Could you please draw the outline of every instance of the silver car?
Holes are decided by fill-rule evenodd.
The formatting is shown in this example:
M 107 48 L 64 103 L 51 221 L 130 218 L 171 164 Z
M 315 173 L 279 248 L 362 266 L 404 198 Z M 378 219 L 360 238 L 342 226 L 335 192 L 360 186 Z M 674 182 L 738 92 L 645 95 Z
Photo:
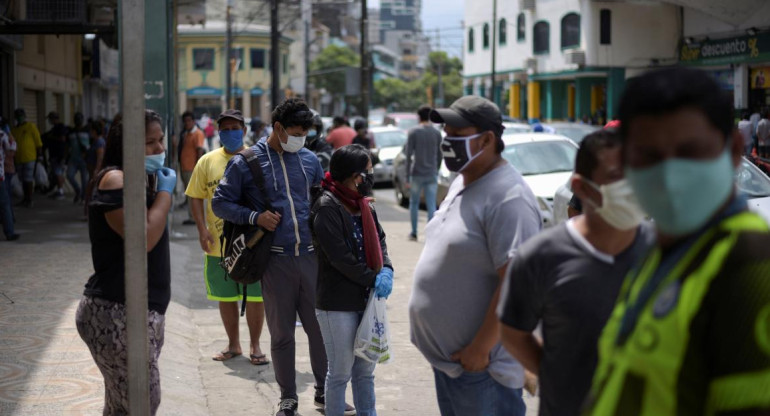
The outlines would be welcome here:
M 376 156 L 377 162 L 373 168 L 374 172 L 375 184 L 391 183 L 394 170 L 394 160 L 401 151 L 407 140 L 407 133 L 401 129 L 391 126 L 375 127 L 369 129 L 374 136 L 376 148 L 372 153 Z

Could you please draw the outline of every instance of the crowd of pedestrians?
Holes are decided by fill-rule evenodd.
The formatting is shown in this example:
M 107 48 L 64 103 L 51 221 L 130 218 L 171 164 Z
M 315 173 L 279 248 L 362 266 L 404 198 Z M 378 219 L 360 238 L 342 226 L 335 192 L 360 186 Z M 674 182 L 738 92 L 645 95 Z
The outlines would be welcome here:
M 430 211 L 408 305 L 411 341 L 431 366 L 441 416 L 524 416 L 523 391 L 528 374 L 538 376 L 541 415 L 578 415 L 764 414 L 770 410 L 770 293 L 767 276 L 770 229 L 734 187 L 734 172 L 746 150 L 745 134 L 762 134 L 762 118 L 754 129 L 750 115 L 735 127 L 731 102 L 708 74 L 694 69 L 672 68 L 650 72 L 629 80 L 620 101 L 618 123 L 585 137 L 576 155 L 569 221 L 543 231 L 539 204 L 521 174 L 502 157 L 504 128 L 499 108 L 488 99 L 466 95 L 444 109 L 419 108 L 420 125 L 410 131 L 405 149 L 413 202 L 424 192 L 429 209 L 435 205 L 436 172 L 441 162 L 458 175 L 437 211 Z M 244 301 L 250 337 L 249 358 L 254 366 L 271 363 L 280 392 L 277 416 L 294 416 L 298 410 L 295 327 L 297 316 L 308 339 L 316 405 L 329 416 L 376 415 L 375 364 L 354 352 L 356 334 L 370 299 L 390 297 L 395 272 L 371 194 L 374 178 L 366 125 L 347 126 L 340 118 L 326 137 L 321 120 L 300 99 L 288 99 L 273 110 L 270 124 L 251 147 L 265 184 L 258 183 L 244 152 L 247 129 L 241 111 L 227 109 L 217 119 L 221 148 L 202 154 L 204 133 L 198 134 L 190 113 L 182 118 L 193 122 L 182 136 L 189 164 L 182 168 L 191 219 L 197 226 L 208 298 L 218 303 L 228 344 L 212 358 L 221 362 L 243 355 L 238 332 L 238 301 Z M 126 412 L 125 315 L 123 285 L 122 137 L 119 122 L 113 124 L 100 156 L 98 130 L 89 130 L 91 144 L 102 159 L 86 192 L 94 268 L 76 315 L 77 327 L 105 379 L 105 414 Z M 157 361 L 163 342 L 164 315 L 170 296 L 169 246 L 166 220 L 176 179 L 174 171 L 164 167 L 165 149 L 159 116 L 146 112 L 147 223 L 151 400 L 154 414 L 161 397 Z M 228 278 L 221 263 L 223 222 L 256 227 L 273 234 L 269 259 L 262 280 L 244 289 Z M 82 151 L 89 170 L 93 159 L 82 144 L 81 128 L 69 134 L 69 148 Z M 260 347 L 263 319 L 271 333 L 270 360 Z M 14 139 L 1 135 L 0 157 L 13 151 Z M 412 212 L 411 239 L 418 238 L 415 205 Z M 354 407 L 344 401 L 348 382 L 352 388 Z M 431 123 L 443 124 L 443 140 Z M 36 150 L 34 135 L 24 138 Z

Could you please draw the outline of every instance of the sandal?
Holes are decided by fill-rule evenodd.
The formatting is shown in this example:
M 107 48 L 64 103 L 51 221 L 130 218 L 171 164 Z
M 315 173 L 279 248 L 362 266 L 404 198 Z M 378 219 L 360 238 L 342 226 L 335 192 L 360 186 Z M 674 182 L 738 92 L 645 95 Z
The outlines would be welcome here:
M 243 353 L 232 351 L 221 351 L 216 355 L 211 358 L 215 361 L 226 361 L 237 356 L 243 355 L 241 354 Z
M 257 354 L 251 354 L 250 357 L 250 361 L 252 365 L 256 365 L 260 366 L 269 364 L 269 362 L 267 359 L 265 354 L 255 355 Z

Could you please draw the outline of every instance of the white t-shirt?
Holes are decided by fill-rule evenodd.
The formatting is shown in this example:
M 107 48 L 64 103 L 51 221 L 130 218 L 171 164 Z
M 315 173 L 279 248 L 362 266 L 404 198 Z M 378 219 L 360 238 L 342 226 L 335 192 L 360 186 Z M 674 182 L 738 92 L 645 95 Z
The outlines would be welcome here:
M 748 147 L 749 145 L 753 144 L 752 124 L 750 120 L 741 120 L 738 124 L 738 129 L 742 135 L 744 140 L 744 147 Z
M 770 120 L 764 118 L 759 121 L 757 125 L 757 133 L 758 141 L 759 145 L 764 146 L 770 145 Z

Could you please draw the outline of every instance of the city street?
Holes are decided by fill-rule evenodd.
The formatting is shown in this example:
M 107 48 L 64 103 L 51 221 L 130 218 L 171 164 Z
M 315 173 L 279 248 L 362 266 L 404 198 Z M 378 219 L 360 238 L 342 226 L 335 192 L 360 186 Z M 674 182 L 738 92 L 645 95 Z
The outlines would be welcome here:
M 23 235 L 17 243 L 0 242 L 0 415 L 100 415 L 103 402 L 102 378 L 75 328 L 74 316 L 84 284 L 92 271 L 87 226 L 80 209 L 68 200 L 54 201 L 37 195 L 34 209 L 16 208 L 17 231 Z M 161 415 L 274 415 L 280 393 L 271 366 L 255 367 L 243 355 L 224 362 L 213 362 L 211 355 L 225 346 L 226 341 L 216 303 L 206 300 L 202 272 L 203 260 L 194 226 L 181 226 L 186 211 L 176 210 L 171 245 L 172 269 L 172 301 L 166 316 L 165 343 L 160 361 L 162 390 Z M 412 284 L 412 274 L 423 244 L 408 241 L 408 211 L 396 205 L 392 189 L 376 190 L 379 217 L 387 234 L 390 253 L 396 270 L 393 293 L 389 299 L 389 317 L 393 339 L 394 362 L 376 369 L 377 411 L 383 415 L 438 415 L 431 368 L 409 341 L 407 305 Z M 300 400 L 299 413 L 306 416 L 320 414 L 313 405 L 313 380 L 307 355 L 307 341 L 299 326 L 297 336 L 297 377 Z M 536 415 L 537 400 L 527 396 L 528 415 Z M 269 356 L 269 335 L 265 327 L 261 346 Z M 247 327 L 241 320 L 242 347 L 247 348 Z

